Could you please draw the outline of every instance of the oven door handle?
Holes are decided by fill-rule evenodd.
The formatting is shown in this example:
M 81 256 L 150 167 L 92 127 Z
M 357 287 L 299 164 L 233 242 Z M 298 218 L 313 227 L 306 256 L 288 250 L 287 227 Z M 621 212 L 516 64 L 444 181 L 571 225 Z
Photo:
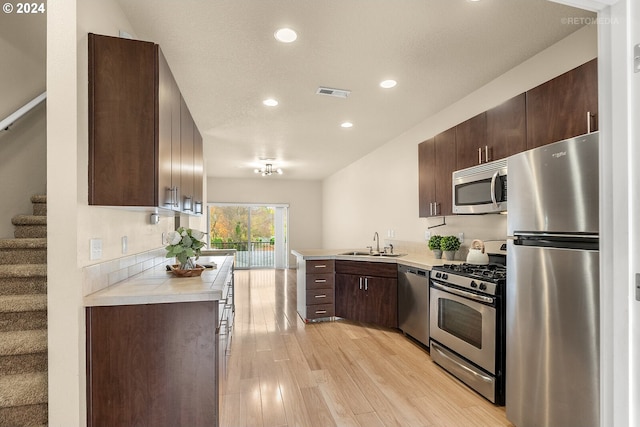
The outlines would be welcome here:
M 461 368 L 465 371 L 484 382 L 490 383 L 494 382 L 492 378 L 482 375 L 462 364 L 458 363 L 447 355 L 436 346 L 432 345 L 433 349 L 438 352 L 439 355 L 453 363 L 457 366 Z
M 469 292 L 453 288 L 447 287 L 435 282 L 432 282 L 431 286 L 442 291 L 470 299 L 480 302 L 492 304 L 494 303 L 494 298 L 476 294 Z
M 490 192 L 491 190 L 491 199 L 493 203 L 493 205 L 497 207 L 497 200 L 495 195 L 496 183 L 499 173 L 497 170 L 493 175 L 491 181 Z

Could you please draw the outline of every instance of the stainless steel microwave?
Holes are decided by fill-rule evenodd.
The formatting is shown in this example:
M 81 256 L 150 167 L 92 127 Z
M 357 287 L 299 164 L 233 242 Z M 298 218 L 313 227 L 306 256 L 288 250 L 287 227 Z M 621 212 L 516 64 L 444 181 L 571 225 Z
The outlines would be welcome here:
M 507 211 L 507 159 L 502 159 L 453 172 L 452 177 L 452 199 L 453 213 L 458 214 L 474 214 L 497 213 Z

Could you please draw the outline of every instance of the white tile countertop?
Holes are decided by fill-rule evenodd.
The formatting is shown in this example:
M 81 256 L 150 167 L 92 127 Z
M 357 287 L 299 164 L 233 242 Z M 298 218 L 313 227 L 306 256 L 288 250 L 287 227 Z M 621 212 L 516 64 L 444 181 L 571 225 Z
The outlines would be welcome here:
M 446 264 L 458 264 L 464 262 L 459 260 L 451 261 L 444 259 L 436 259 L 430 254 L 414 254 L 410 253 L 399 256 L 380 256 L 358 255 L 344 255 L 344 253 L 358 251 L 364 251 L 361 249 L 307 249 L 303 250 L 292 250 L 291 253 L 297 257 L 304 260 L 331 259 L 348 260 L 393 263 L 429 270 L 434 266 Z
M 165 269 L 169 262 L 160 264 L 130 278 L 88 295 L 84 299 L 85 307 L 97 306 L 131 305 L 203 301 L 213 301 L 222 299 L 222 291 L 227 277 L 233 266 L 234 256 L 202 256 L 196 263 L 202 265 L 215 264 L 216 268 L 205 270 L 200 277 L 176 277 Z

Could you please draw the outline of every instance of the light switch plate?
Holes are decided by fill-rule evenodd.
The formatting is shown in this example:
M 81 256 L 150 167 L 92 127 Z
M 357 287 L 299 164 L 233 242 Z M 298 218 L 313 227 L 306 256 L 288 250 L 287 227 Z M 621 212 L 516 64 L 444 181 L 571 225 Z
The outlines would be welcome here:
M 424 236 L 426 241 L 428 241 L 429 240 L 431 236 L 431 232 L 429 231 L 425 231 L 425 232 Z
M 127 254 L 128 250 L 128 237 L 126 236 L 122 236 L 121 241 L 122 251 L 122 255 Z
M 640 273 L 636 273 L 635 278 L 635 297 L 637 301 L 640 301 Z
M 636 73 L 640 72 L 640 44 L 636 44 L 634 47 L 634 72 Z
M 98 238 L 92 238 L 94 239 L 90 239 L 90 260 L 98 260 L 102 258 L 102 240 Z

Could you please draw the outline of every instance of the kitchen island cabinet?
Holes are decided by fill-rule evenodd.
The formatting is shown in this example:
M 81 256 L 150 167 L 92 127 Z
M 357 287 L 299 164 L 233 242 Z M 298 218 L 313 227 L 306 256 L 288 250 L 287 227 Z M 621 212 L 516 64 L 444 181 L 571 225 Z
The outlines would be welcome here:
M 217 269 L 205 271 L 201 277 L 172 278 L 162 265 L 91 295 L 85 296 L 87 349 L 87 426 L 141 425 L 150 426 L 217 426 L 219 418 L 220 392 L 220 376 L 224 375 L 230 340 L 234 309 L 233 294 L 233 256 L 201 258 L 202 264 L 217 262 Z
M 202 139 L 158 45 L 148 42 L 93 34 L 89 34 L 89 205 L 162 208 L 191 214 L 195 213 L 195 205 L 202 205 L 203 176 L 199 172 L 202 168 Z
M 306 261 L 299 256 L 297 268 L 297 310 L 302 319 L 306 322 L 312 321 L 320 319 L 331 318 L 335 316 L 334 297 L 335 261 L 332 259 L 319 259 Z
M 419 181 L 419 217 L 425 217 L 452 215 L 452 174 L 456 169 L 456 128 L 451 128 L 419 144 L 418 155 Z
M 335 265 L 336 272 L 335 279 L 335 316 L 357 321 L 376 324 L 385 327 L 398 328 L 397 299 L 397 268 L 395 264 L 358 261 L 336 260 Z

